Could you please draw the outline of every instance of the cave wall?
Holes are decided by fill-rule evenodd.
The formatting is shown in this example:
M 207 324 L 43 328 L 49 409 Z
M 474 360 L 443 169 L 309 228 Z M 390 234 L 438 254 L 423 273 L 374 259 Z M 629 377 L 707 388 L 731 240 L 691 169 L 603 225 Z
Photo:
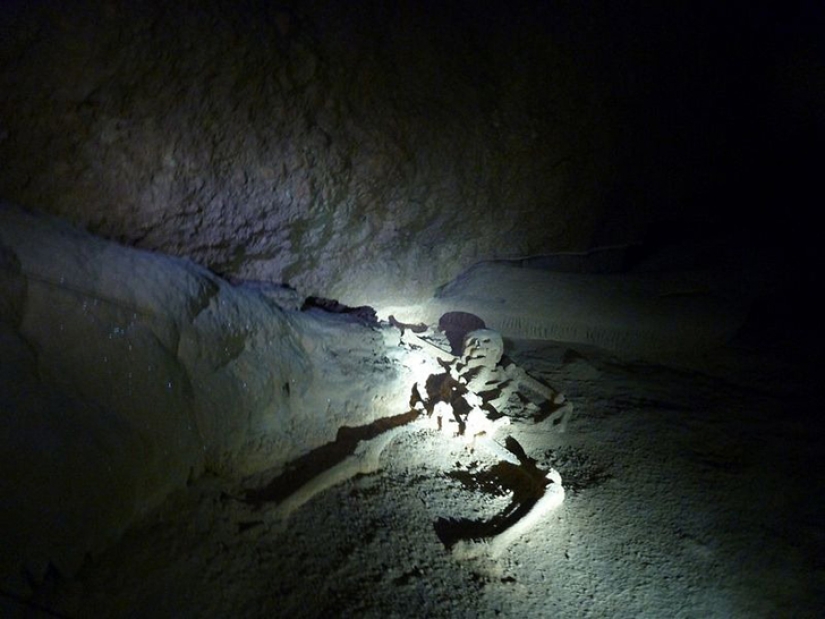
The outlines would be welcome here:
M 256 288 L 233 286 L 189 261 L 125 247 L 73 228 L 58 218 L 29 212 L 0 201 L 0 531 L 0 583 L 7 592 L 26 587 L 26 576 L 39 581 L 52 566 L 65 575 L 75 571 L 89 553 L 95 554 L 116 540 L 128 526 L 205 471 L 226 476 L 242 476 L 277 467 L 335 438 L 341 425 L 362 425 L 406 410 L 413 378 L 395 332 L 373 330 L 360 324 L 283 311 Z
M 655 7 L 643 2 L 473 2 L 292 0 L 288 1 L 74 2 L 8 0 L 0 18 L 0 197 L 62 215 L 94 232 L 130 244 L 190 258 L 222 275 L 290 284 L 302 294 L 335 297 L 349 304 L 415 302 L 481 259 L 541 254 L 640 241 L 647 234 L 711 233 L 720 228 L 756 227 L 766 236 L 795 238 L 809 229 L 802 205 L 816 188 L 816 156 L 823 127 L 822 11 L 761 3 L 674 2 Z
M 70 11 L 40 2 L 8 19 L 0 77 L 2 108 L 0 194 L 11 201 L 61 214 L 99 234 L 141 247 L 189 257 L 223 275 L 288 283 L 305 294 L 323 294 L 354 303 L 429 292 L 481 257 L 518 256 L 550 250 L 581 249 L 591 244 L 598 207 L 610 178 L 610 116 L 588 71 L 588 52 L 583 43 L 550 39 L 530 9 L 502 6 L 491 13 L 475 10 L 470 3 L 449 3 L 436 11 L 427 3 L 332 2 L 236 3 L 216 2 L 76 3 Z M 502 33 L 499 21 L 510 20 L 513 28 Z

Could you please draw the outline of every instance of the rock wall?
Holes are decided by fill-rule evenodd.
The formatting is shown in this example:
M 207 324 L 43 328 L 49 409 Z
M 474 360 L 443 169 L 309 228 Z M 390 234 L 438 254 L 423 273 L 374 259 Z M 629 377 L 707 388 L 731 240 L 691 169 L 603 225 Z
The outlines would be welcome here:
M 823 128 L 821 10 L 739 3 L 671 2 L 661 6 L 639 1 L 482 2 L 290 0 L 278 4 L 261 0 L 101 1 L 7 0 L 0 17 L 0 197 L 62 215 L 96 233 L 137 246 L 188 257 L 220 274 L 292 285 L 302 295 L 331 296 L 351 305 L 414 303 L 481 259 L 520 257 L 638 241 L 654 223 L 676 231 L 757 226 L 767 239 L 810 233 L 809 196 L 818 193 L 817 157 Z
M 140 247 L 188 257 L 217 272 L 243 278 L 287 283 L 305 294 L 320 294 L 354 304 L 426 295 L 481 257 L 512 256 L 589 246 L 605 187 L 611 182 L 611 116 L 589 72 L 592 58 L 585 43 L 566 32 L 573 15 L 542 15 L 527 3 L 478 12 L 473 3 L 367 2 L 212 2 L 79 2 L 69 11 L 45 1 L 23 7 L 6 17 L 0 62 L 0 160 L 0 195 L 15 202 L 63 215 L 97 233 Z M 546 35 L 548 23 L 560 33 L 558 39 Z
M 283 312 L 256 289 L 234 287 L 189 261 L 123 247 L 74 229 L 56 218 L 33 214 L 0 202 L 0 531 L 0 583 L 6 591 L 20 590 L 23 567 L 36 580 L 53 564 L 62 574 L 76 570 L 88 553 L 95 553 L 117 538 L 129 524 L 158 505 L 166 496 L 206 470 L 227 475 L 244 475 L 266 468 L 275 468 L 334 438 L 340 425 L 360 425 L 407 410 L 412 379 L 401 350 L 385 338 L 393 334 L 327 318 Z

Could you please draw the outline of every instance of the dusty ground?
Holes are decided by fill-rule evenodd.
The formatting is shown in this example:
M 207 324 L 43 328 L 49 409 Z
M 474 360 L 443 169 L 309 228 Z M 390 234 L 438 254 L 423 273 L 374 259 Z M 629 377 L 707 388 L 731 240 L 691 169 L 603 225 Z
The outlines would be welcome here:
M 482 544 L 471 544 L 471 552 L 447 551 L 433 525 L 441 518 L 487 519 L 506 507 L 510 498 L 492 486 L 473 486 L 454 471 L 480 472 L 495 461 L 438 433 L 418 429 L 403 433 L 382 453 L 380 471 L 350 479 L 315 497 L 283 523 L 271 517 L 274 503 L 257 507 L 241 501 L 245 491 L 268 482 L 275 471 L 245 481 L 204 477 L 170 500 L 107 554 L 93 558 L 73 582 L 55 581 L 43 587 L 37 603 L 64 616 L 132 617 L 410 617 L 816 617 L 825 603 L 825 575 L 822 482 L 814 472 L 821 463 L 822 426 L 813 423 L 814 401 L 785 362 L 737 350 L 715 355 L 701 372 L 619 361 L 598 350 L 543 342 L 520 342 L 509 351 L 522 366 L 565 393 L 576 409 L 565 434 L 537 426 L 511 426 L 510 431 L 540 468 L 557 468 L 566 488 L 566 501 L 497 558 Z

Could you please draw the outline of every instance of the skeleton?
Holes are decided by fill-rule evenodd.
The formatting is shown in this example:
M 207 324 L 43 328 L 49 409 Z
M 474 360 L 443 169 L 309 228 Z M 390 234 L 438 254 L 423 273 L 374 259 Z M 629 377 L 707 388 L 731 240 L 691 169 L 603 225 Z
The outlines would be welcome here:
M 558 423 L 560 431 L 564 431 L 572 409 L 563 396 L 532 377 L 512 362 L 504 362 L 504 343 L 500 333 L 487 329 L 472 330 L 464 336 L 461 355 L 455 356 L 411 332 L 402 329 L 402 342 L 411 347 L 421 347 L 438 359 L 443 373 L 430 375 L 425 382 L 414 385 L 412 403 L 417 410 L 428 413 L 430 426 L 464 439 L 472 451 L 479 447 L 501 461 L 517 466 L 526 473 L 534 493 L 529 500 L 535 502 L 513 522 L 508 517 L 520 509 L 514 501 L 505 513 L 489 522 L 488 536 L 480 543 L 461 538 L 455 543 L 450 534 L 451 523 L 442 520 L 440 537 L 457 557 L 470 558 L 483 554 L 498 556 L 516 540 L 537 524 L 544 514 L 563 503 L 564 493 L 559 473 L 552 469 L 542 475 L 513 438 L 506 441 L 507 448 L 496 440 L 496 434 L 511 423 L 524 420 L 525 416 L 535 418 L 540 409 L 531 398 L 522 396 L 522 390 L 542 400 L 553 409 L 543 420 Z M 495 521 L 504 522 L 500 527 Z
M 465 441 L 471 451 L 480 448 L 497 459 L 529 471 L 533 485 L 539 489 L 528 512 L 513 523 L 507 523 L 503 529 L 494 527 L 484 546 L 494 556 L 498 555 L 516 539 L 534 525 L 542 514 L 562 503 L 564 496 L 560 475 L 553 469 L 546 473 L 538 471 L 514 439 L 508 439 L 506 447 L 496 440 L 496 433 L 513 423 L 535 422 L 541 411 L 534 399 L 543 400 L 552 410 L 539 421 L 558 425 L 560 431 L 564 431 L 572 408 L 562 395 L 532 377 L 512 362 L 506 362 L 503 339 L 498 332 L 487 329 L 474 330 L 465 335 L 461 355 L 454 355 L 394 321 L 393 326 L 401 328 L 401 344 L 412 350 L 422 350 L 435 359 L 443 371 L 416 382 L 412 389 L 411 407 L 420 413 L 420 421 L 410 425 L 438 430 Z M 283 522 L 296 509 L 324 490 L 358 474 L 370 473 L 378 469 L 380 455 L 400 433 L 411 430 L 411 426 L 401 426 L 359 445 L 347 459 L 313 479 L 279 504 L 274 514 Z M 477 554 L 472 543 L 462 540 L 454 546 L 458 555 L 467 556 Z
M 409 346 L 422 348 L 438 359 L 445 372 L 438 385 L 443 393 L 444 382 L 450 382 L 451 396 L 434 390 L 432 384 L 417 385 L 414 389 L 419 401 L 416 405 L 421 410 L 427 410 L 435 426 L 443 430 L 449 427 L 456 427 L 456 433 L 470 442 L 489 431 L 510 424 L 511 417 L 506 414 L 512 407 L 511 400 L 525 391 L 543 400 L 554 409 L 546 419 L 559 427 L 559 431 L 564 432 L 572 409 L 563 396 L 529 375 L 514 363 L 501 364 L 504 357 L 503 339 L 498 332 L 486 328 L 466 333 L 462 354 L 457 357 L 412 333 L 404 332 L 401 340 Z M 534 416 L 539 410 L 538 405 L 528 397 L 526 404 L 519 403 L 517 407 Z M 456 391 L 463 402 L 456 402 Z

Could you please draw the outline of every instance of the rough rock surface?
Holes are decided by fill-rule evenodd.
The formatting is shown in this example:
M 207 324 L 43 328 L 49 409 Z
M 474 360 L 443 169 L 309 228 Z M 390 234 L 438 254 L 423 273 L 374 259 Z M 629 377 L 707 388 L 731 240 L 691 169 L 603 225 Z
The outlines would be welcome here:
M 207 470 L 231 476 L 278 466 L 334 438 L 339 426 L 365 424 L 407 405 L 410 373 L 394 356 L 381 331 L 323 316 L 284 312 L 255 288 L 234 287 L 191 262 L 120 246 L 88 235 L 53 217 L 40 216 L 0 203 L 0 498 L 0 531 L 0 588 L 16 591 L 22 565 L 37 580 L 53 565 L 60 573 L 72 573 L 87 555 L 110 545 L 128 525 Z
M 816 136 L 822 127 L 817 19 L 785 10 L 673 1 L 665 8 L 642 3 L 576 2 L 359 2 L 357 6 L 335 0 L 163 2 L 79 1 L 67 11 L 63 2 L 8 0 L 0 19 L 0 197 L 65 216 L 97 233 L 142 247 L 188 257 L 223 275 L 290 285 L 302 294 L 336 298 L 349 305 L 396 303 L 401 295 L 415 302 L 481 259 L 519 257 L 635 241 L 652 224 L 665 220 L 705 228 L 759 222 L 774 236 L 781 227 L 805 232 L 806 224 L 786 215 L 777 223 L 776 204 L 793 205 L 816 193 Z
M 142 247 L 188 257 L 220 274 L 288 284 L 304 293 L 340 299 L 350 305 L 427 294 L 481 257 L 513 256 L 590 246 L 603 195 L 614 174 L 612 111 L 592 74 L 593 52 L 579 34 L 564 32 L 578 17 L 565 9 L 552 17 L 525 7 L 499 7 L 497 16 L 475 10 L 471 3 L 457 3 L 434 10 L 426 3 L 361 3 L 357 9 L 340 2 L 236 3 L 82 2 L 71 12 L 41 1 L 6 15 L 0 58 L 0 160 L 0 195 L 11 201 L 61 214 L 99 234 Z M 560 32 L 557 38 L 547 37 L 548 22 Z M 505 21 L 514 25 L 506 35 L 496 25 Z

